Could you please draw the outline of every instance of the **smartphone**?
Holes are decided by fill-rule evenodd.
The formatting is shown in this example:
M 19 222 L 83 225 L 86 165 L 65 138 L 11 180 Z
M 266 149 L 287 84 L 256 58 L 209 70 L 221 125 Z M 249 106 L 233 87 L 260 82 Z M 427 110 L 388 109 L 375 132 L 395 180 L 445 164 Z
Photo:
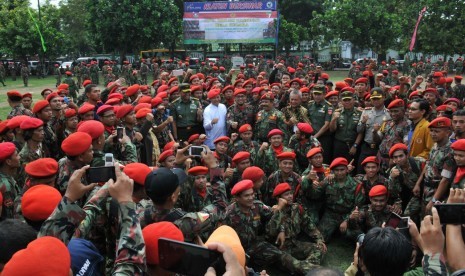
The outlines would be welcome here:
M 214 267 L 217 275 L 223 275 L 225 272 L 225 262 L 221 253 L 193 244 L 171 240 L 169 239 L 161 238 L 158 240 L 159 256 L 159 264 L 163 269 L 183 275 L 202 276 L 206 274 L 208 267 Z
M 196 156 L 201 156 L 201 153 L 206 151 L 204 147 L 196 146 L 191 146 L 189 149 L 189 155 Z
M 118 140 L 123 138 L 123 129 L 125 128 L 121 127 L 117 127 L 117 138 Z
M 399 225 L 402 220 L 402 217 L 393 212 L 392 212 L 389 218 L 386 223 L 386 227 L 391 227 L 395 229 L 398 228 Z
M 105 163 L 105 167 L 109 167 L 114 166 L 114 158 L 112 153 L 106 153 L 104 159 Z
M 439 205 L 434 205 L 438 212 L 441 224 L 465 224 L 465 204 L 437 204 Z
M 183 74 L 183 70 L 181 69 L 177 69 L 179 70 L 173 70 L 172 72 L 172 76 L 182 76 Z
M 88 184 L 95 183 L 104 183 L 111 179 L 116 180 L 115 166 L 111 166 L 105 167 L 107 166 L 104 167 L 91 167 L 87 169 L 86 174 L 86 180 Z
M 63 100 L 65 104 L 69 105 L 70 102 L 68 97 L 65 96 L 64 98 L 63 96 Z

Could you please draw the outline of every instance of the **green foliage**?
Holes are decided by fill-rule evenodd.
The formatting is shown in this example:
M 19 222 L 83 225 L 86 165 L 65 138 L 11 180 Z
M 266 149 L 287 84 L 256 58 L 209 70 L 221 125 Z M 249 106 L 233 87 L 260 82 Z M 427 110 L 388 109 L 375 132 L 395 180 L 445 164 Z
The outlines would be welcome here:
M 283 47 L 288 55 L 292 46 L 297 46 L 301 40 L 305 40 L 306 34 L 304 27 L 300 25 L 288 21 L 281 15 L 279 19 L 279 28 L 278 41 L 278 45 L 281 50 Z

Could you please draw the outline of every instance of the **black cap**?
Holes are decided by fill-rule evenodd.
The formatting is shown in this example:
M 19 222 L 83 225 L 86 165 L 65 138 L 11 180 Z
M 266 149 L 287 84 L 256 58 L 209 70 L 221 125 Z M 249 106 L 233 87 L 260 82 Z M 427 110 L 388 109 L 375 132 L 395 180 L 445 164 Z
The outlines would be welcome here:
M 163 200 L 169 196 L 172 195 L 179 185 L 179 180 L 177 175 L 167 168 L 162 167 L 148 174 L 145 180 L 145 189 L 148 196 L 154 201 L 158 201 Z

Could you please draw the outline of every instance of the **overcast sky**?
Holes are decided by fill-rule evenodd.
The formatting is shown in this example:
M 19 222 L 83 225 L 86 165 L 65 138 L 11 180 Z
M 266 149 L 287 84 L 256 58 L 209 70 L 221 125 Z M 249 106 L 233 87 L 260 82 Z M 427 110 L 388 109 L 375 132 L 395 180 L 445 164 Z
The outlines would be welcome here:
M 39 8 L 38 7 L 38 1 L 40 1 L 41 4 L 43 4 L 47 1 L 46 0 L 30 0 L 30 6 L 35 9 Z M 50 0 L 51 3 L 58 6 L 58 5 L 60 1 L 61 0 Z

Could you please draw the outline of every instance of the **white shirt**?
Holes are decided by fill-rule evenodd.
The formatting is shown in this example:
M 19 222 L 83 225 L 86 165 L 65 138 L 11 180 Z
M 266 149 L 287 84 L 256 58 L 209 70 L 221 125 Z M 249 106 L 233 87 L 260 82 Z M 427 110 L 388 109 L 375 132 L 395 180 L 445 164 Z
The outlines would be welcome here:
M 218 106 L 212 105 L 214 104 L 209 104 L 205 109 L 203 115 L 203 126 L 206 132 L 207 137 L 205 143 L 211 150 L 215 148 L 213 141 L 218 138 L 227 134 L 226 119 L 227 109 L 225 105 L 220 103 Z M 218 118 L 218 122 L 216 124 L 212 124 L 212 120 L 215 118 Z

